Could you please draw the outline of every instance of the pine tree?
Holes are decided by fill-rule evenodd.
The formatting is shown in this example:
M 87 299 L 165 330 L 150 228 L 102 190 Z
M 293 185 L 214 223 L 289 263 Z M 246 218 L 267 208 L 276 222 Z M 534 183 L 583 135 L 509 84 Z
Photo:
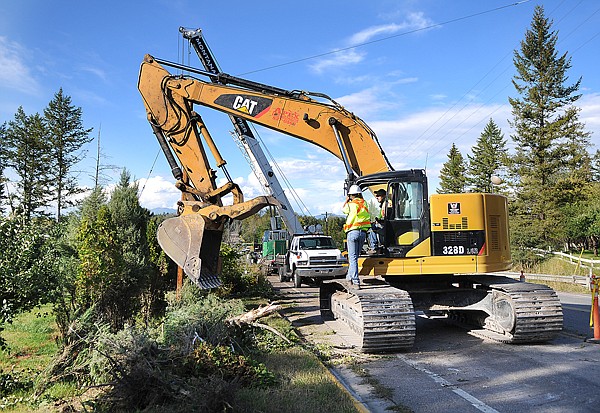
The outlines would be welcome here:
M 592 158 L 591 167 L 592 181 L 596 182 L 600 182 L 600 150 L 596 150 L 596 151 Z
M 80 213 L 82 219 L 92 220 L 96 217 L 101 206 L 107 204 L 107 198 L 104 192 L 102 187 L 96 186 L 90 193 L 82 202 L 79 213 Z
M 517 179 L 513 229 L 519 239 L 528 244 L 540 246 L 556 243 L 560 237 L 560 211 L 566 200 L 575 201 L 583 184 L 590 179 L 589 157 L 584 154 L 589 142 L 589 134 L 583 130 L 584 126 L 578 119 L 578 110 L 573 105 L 580 97 L 577 93 L 580 86 L 581 78 L 571 85 L 565 85 L 568 79 L 567 71 L 571 66 L 571 60 L 566 53 L 559 56 L 556 49 L 557 33 L 551 30 L 552 22 L 545 18 L 543 6 L 536 6 L 530 29 L 526 32 L 520 51 L 515 51 L 514 62 L 517 72 L 512 81 L 520 97 L 509 99 L 512 109 L 513 118 L 511 125 L 516 132 L 511 136 L 516 145 L 516 151 L 512 164 L 512 171 Z M 524 236 L 519 236 L 518 231 L 523 231 Z
M 110 324 L 113 331 L 118 331 L 131 316 L 132 312 L 128 310 L 133 301 L 127 291 L 128 281 L 125 276 L 126 266 L 121 255 L 121 251 L 116 241 L 117 231 L 113 222 L 107 206 L 103 205 L 99 208 L 97 216 L 91 220 L 83 218 L 79 228 L 78 242 L 79 272 L 75 282 L 77 310 L 80 314 L 93 307 L 98 318 Z
M 441 194 L 448 193 L 461 193 L 465 192 L 466 184 L 466 167 L 464 159 L 462 155 L 454 143 L 453 143 L 448 155 L 448 161 L 443 166 L 440 172 L 440 188 L 436 191 Z
M 500 129 L 491 118 L 472 149 L 473 155 L 468 155 L 469 164 L 468 168 L 469 172 L 468 184 L 473 192 L 481 192 L 490 193 L 495 191 L 491 180 L 492 176 L 497 175 L 499 171 L 498 170 L 506 165 L 507 157 L 506 141 Z
M 8 127 L 5 134 L 4 147 L 6 166 L 12 169 L 19 178 L 16 187 L 17 193 L 13 195 L 17 202 L 20 212 L 28 219 L 33 215 L 47 215 L 42 209 L 50 205 L 49 188 L 50 152 L 47 138 L 45 120 L 38 114 L 27 116 L 22 107 L 19 107 L 13 121 L 8 122 Z
M 72 322 L 91 307 L 93 303 L 101 301 L 101 288 L 95 286 L 93 290 L 89 287 L 96 284 L 101 285 L 101 276 L 94 265 L 99 265 L 104 260 L 118 262 L 116 255 L 102 254 L 96 246 L 99 238 L 103 237 L 108 228 L 97 223 L 101 207 L 108 211 L 106 205 L 107 199 L 101 187 L 96 187 L 83 200 L 76 213 L 70 214 L 58 225 L 65 229 L 58 241 L 60 245 L 61 253 L 57 261 L 58 268 L 56 272 L 59 278 L 59 292 L 55 300 L 54 312 L 61 337 L 68 340 L 67 334 Z M 111 253 L 117 250 L 113 247 Z
M 4 214 L 7 197 L 5 187 L 4 169 L 1 164 L 0 167 L 0 215 Z
M 56 203 L 56 219 L 60 220 L 63 210 L 67 207 L 75 205 L 74 195 L 82 193 L 83 189 L 78 184 L 72 168 L 82 159 L 83 155 L 78 152 L 82 146 L 93 139 L 88 135 L 92 129 L 84 129 L 82 119 L 82 110 L 72 104 L 71 97 L 64 95 L 61 87 L 44 111 L 48 132 L 48 139 L 52 154 L 53 166 L 49 169 L 53 194 L 53 199 Z
M 4 175 L 5 161 L 4 162 L 5 154 L 4 150 L 6 135 L 6 123 L 3 123 L 0 127 L 0 216 L 5 212 L 4 206 L 6 205 L 7 195 L 5 185 L 6 179 Z
M 138 191 L 137 185 L 131 183 L 131 177 L 128 171 L 123 170 L 120 178 L 120 182 L 114 190 L 108 203 L 111 219 L 116 231 L 116 244 L 125 265 L 123 280 L 124 290 L 120 292 L 122 299 L 129 302 L 129 306 L 122 309 L 129 314 L 133 314 L 141 309 L 141 295 L 147 290 L 149 283 L 149 278 L 153 269 L 150 260 L 150 255 L 147 237 L 147 227 L 150 216 L 148 211 L 139 204 Z

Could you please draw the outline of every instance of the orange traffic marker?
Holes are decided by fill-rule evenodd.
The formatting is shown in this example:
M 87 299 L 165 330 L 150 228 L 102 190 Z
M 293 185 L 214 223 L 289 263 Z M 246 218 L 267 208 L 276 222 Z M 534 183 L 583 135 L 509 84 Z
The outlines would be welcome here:
M 600 312 L 598 302 L 598 288 L 600 281 L 600 279 L 595 276 L 592 276 L 592 282 L 591 280 L 592 288 L 592 305 L 590 319 L 590 327 L 594 326 L 593 327 L 594 336 L 593 339 L 589 339 L 585 341 L 592 343 L 600 344 Z

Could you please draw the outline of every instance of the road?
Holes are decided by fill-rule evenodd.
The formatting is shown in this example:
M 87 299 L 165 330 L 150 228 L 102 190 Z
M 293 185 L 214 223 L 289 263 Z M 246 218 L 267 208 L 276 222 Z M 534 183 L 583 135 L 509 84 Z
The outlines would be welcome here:
M 271 281 L 280 294 L 282 303 L 290 305 L 284 313 L 309 341 L 326 344 L 335 350 L 351 356 L 355 364 L 353 368 L 341 365 L 333 371 L 369 412 L 403 411 L 401 405 L 416 413 L 466 413 L 473 412 L 502 413 L 545 412 L 600 412 L 600 345 L 585 342 L 591 331 L 589 327 L 590 296 L 560 293 L 564 316 L 564 332 L 549 343 L 530 345 L 507 345 L 472 336 L 464 330 L 439 320 L 432 320 L 417 316 L 417 338 L 414 346 L 410 351 L 380 356 L 371 356 L 354 352 L 352 334 L 337 322 L 323 323 L 318 312 L 318 288 L 304 285 L 298 290 L 290 283 L 281 283 L 272 276 Z

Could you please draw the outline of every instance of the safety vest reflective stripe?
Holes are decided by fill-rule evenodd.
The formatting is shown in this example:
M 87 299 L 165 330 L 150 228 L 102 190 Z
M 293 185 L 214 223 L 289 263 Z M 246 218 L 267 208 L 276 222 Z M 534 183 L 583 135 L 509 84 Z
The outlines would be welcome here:
M 344 231 L 346 232 L 350 230 L 351 229 L 366 229 L 371 227 L 371 222 L 369 221 L 365 221 L 367 222 L 363 222 L 353 223 L 349 225 L 344 225 Z
M 344 207 L 344 212 L 348 214 L 347 220 L 344 226 L 344 231 L 347 232 L 351 230 L 360 229 L 366 229 L 370 228 L 371 224 L 370 220 L 370 216 L 367 205 L 362 198 L 358 198 L 351 201 L 347 203 Z M 351 206 L 354 205 L 356 209 Z

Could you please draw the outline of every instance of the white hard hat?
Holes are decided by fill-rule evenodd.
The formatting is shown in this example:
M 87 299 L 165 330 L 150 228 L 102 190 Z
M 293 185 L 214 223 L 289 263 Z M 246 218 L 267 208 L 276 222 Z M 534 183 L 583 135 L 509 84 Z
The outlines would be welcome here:
M 348 195 L 352 195 L 361 194 L 362 192 L 362 191 L 359 186 L 354 184 L 353 186 L 352 184 L 348 190 Z

